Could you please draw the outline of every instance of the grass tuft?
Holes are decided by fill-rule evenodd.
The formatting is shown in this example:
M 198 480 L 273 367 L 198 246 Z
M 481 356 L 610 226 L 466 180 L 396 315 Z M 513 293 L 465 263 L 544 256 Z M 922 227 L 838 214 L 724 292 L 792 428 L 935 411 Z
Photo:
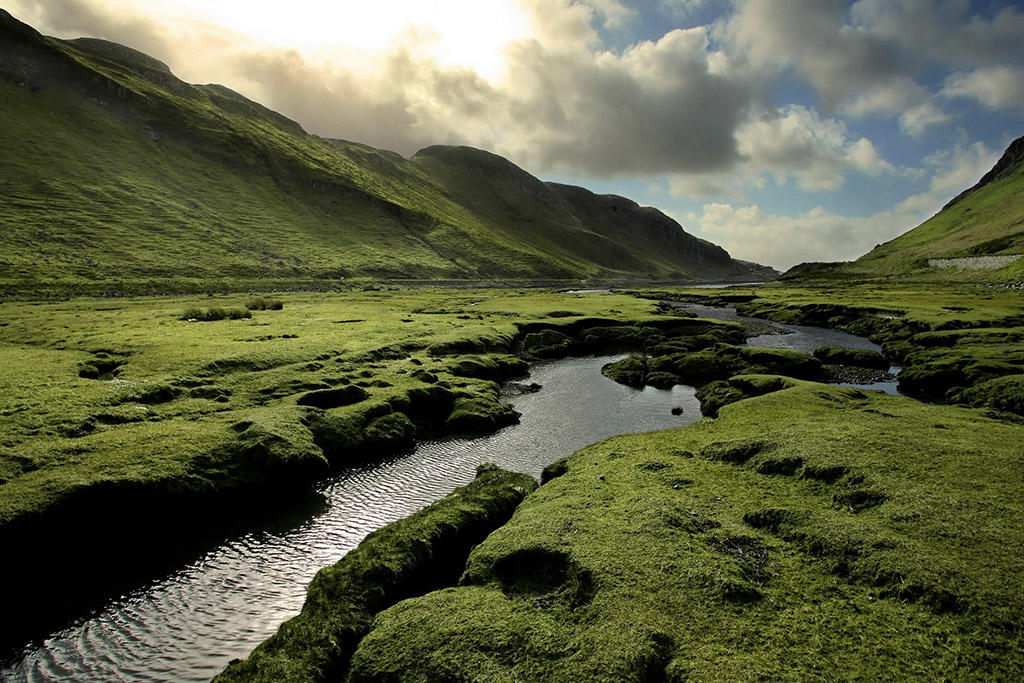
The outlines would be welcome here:
M 252 318 L 252 312 L 247 308 L 236 307 L 230 308 L 225 308 L 217 306 L 213 306 L 206 309 L 195 307 L 189 307 L 185 309 L 180 319 L 187 321 L 198 321 L 202 322 L 215 321 L 227 319 L 235 320 Z

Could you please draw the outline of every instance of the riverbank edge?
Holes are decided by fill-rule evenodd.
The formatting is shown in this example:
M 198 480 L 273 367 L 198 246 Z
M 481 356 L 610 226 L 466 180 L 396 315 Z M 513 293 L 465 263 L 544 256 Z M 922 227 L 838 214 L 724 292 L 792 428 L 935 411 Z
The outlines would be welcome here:
M 478 467 L 475 480 L 421 510 L 373 532 L 335 564 L 320 570 L 311 582 L 301 613 L 283 623 L 275 634 L 255 648 L 247 658 L 233 661 L 214 680 L 219 682 L 244 681 L 338 680 L 347 675 L 350 658 L 364 635 L 370 630 L 375 614 L 402 600 L 457 584 L 471 550 L 511 518 L 515 509 L 538 485 L 532 477 L 503 470 L 487 463 Z
M 720 417 L 673 430 L 615 437 L 581 450 L 546 469 L 543 485 L 520 505 L 512 519 L 473 550 L 459 586 L 404 601 L 380 613 L 354 655 L 350 681 L 417 680 L 696 680 L 742 677 L 785 679 L 829 671 L 845 675 L 941 678 L 964 672 L 1010 678 L 1024 670 L 1024 659 L 1016 645 L 1024 612 L 1020 580 L 1012 569 L 1020 550 L 1019 498 L 1004 473 L 1024 464 L 1011 445 L 1024 431 L 1017 423 L 991 420 L 972 408 L 927 405 L 907 398 L 774 376 L 736 377 L 771 389 L 722 409 Z

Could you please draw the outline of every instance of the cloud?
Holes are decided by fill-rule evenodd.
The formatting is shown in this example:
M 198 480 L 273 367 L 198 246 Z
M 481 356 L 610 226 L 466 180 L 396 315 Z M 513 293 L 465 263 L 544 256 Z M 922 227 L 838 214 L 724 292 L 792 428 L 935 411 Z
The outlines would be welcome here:
M 606 176 L 624 173 L 654 174 L 663 172 L 704 171 L 729 167 L 739 159 L 734 132 L 754 96 L 748 83 L 711 73 L 707 57 L 707 36 L 703 29 L 676 30 L 653 42 L 643 42 L 617 55 L 607 52 L 555 52 L 536 41 L 517 43 L 508 50 L 510 77 L 504 90 L 514 116 L 503 121 L 507 134 L 500 148 L 519 159 L 528 158 L 541 168 Z
M 98 0 L 22 0 L 22 5 L 43 30 L 89 34 L 123 42 L 154 55 L 185 76 L 202 73 L 200 80 L 220 82 L 302 123 L 309 131 L 325 136 L 352 139 L 410 154 L 425 145 L 448 142 L 487 147 L 537 171 L 578 173 L 593 177 L 638 174 L 701 172 L 731 168 L 740 158 L 734 133 L 757 96 L 750 81 L 714 71 L 706 28 L 670 31 L 657 40 L 637 43 L 618 53 L 601 50 L 596 26 L 627 22 L 633 11 L 616 0 L 593 0 L 588 4 L 566 0 L 520 0 L 534 27 L 529 36 L 509 43 L 505 49 L 505 77 L 492 82 L 469 69 L 439 62 L 423 44 L 423 32 L 409 31 L 375 58 L 372 69 L 348 68 L 328 55 L 271 47 L 206 24 L 198 31 L 159 14 L 150 19 L 125 4 L 113 13 Z
M 852 138 L 843 122 L 833 118 L 822 118 L 815 110 L 799 105 L 790 105 L 747 119 L 738 126 L 735 135 L 741 162 L 733 168 L 724 171 L 681 174 L 674 174 L 668 179 L 667 191 L 674 197 L 743 197 L 749 188 L 763 189 L 769 180 L 779 187 L 794 185 L 807 192 L 830 192 L 841 188 L 849 174 L 856 173 L 872 176 L 899 172 L 891 163 L 882 158 L 872 141 L 864 137 Z
M 766 211 L 757 205 L 735 206 L 729 203 L 705 203 L 700 215 L 689 216 L 686 226 L 696 228 L 700 235 L 721 245 L 735 257 L 770 264 L 778 268 L 787 268 L 802 261 L 851 260 L 867 252 L 877 244 L 887 241 L 914 227 L 935 213 L 956 194 L 974 184 L 995 162 L 998 155 L 982 143 L 958 145 L 925 158 L 925 171 L 930 175 L 926 189 L 908 197 L 888 210 L 868 216 L 846 216 L 817 207 L 798 215 L 787 215 Z
M 831 191 L 843 186 L 846 171 L 855 170 L 872 175 L 895 170 L 880 157 L 871 141 L 863 137 L 854 141 L 848 140 L 846 126 L 838 120 L 821 118 L 814 110 L 798 105 L 789 105 L 772 114 L 746 123 L 737 130 L 738 147 L 751 169 L 774 175 L 779 186 L 785 184 L 787 178 L 793 178 L 801 189 L 809 191 Z
M 879 232 L 871 219 L 842 216 L 818 207 L 799 215 L 789 216 L 771 213 L 756 205 L 737 207 L 723 203 L 704 204 L 697 226 L 701 236 L 714 241 L 728 250 L 733 257 L 765 263 L 784 269 L 803 261 L 856 256 L 868 250 Z
M 987 17 L 972 10 L 971 3 L 963 0 L 857 0 L 850 9 L 851 25 L 899 49 L 906 59 L 918 62 L 960 67 L 989 65 L 1009 61 L 1021 61 L 1020 35 L 1024 35 L 1024 12 L 1012 4 L 998 8 Z
M 990 109 L 999 110 L 1013 110 L 1024 111 L 1024 67 L 1002 66 L 980 67 L 970 72 L 956 72 L 947 78 L 941 94 L 947 97 L 973 98 Z
M 816 89 L 825 110 L 857 117 L 880 114 L 896 117 L 903 132 L 917 138 L 929 128 L 950 121 L 934 94 L 917 79 L 935 68 L 994 67 L 1023 61 L 1020 38 L 1024 33 L 1024 13 L 1011 6 L 1000 8 L 988 17 L 971 13 L 970 3 L 960 0 L 861 0 L 848 7 L 844 0 L 737 0 L 736 11 L 717 26 L 716 35 L 733 57 L 737 68 L 769 76 L 791 74 L 807 80 Z

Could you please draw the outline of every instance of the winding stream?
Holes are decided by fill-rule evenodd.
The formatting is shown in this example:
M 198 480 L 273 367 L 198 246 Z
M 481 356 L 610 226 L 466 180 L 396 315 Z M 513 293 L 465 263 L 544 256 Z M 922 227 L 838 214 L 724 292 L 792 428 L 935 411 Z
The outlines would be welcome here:
M 545 466 L 589 444 L 617 434 L 665 429 L 689 424 L 701 415 L 691 386 L 677 386 L 670 390 L 627 388 L 603 377 L 599 368 L 623 355 L 569 359 L 533 365 L 529 381 L 544 385 L 540 391 L 506 398 L 522 415 L 521 422 L 486 437 L 422 442 L 412 452 L 347 472 L 322 483 L 318 490 L 327 502 L 321 513 L 282 529 L 262 530 L 234 536 L 198 559 L 72 622 L 39 642 L 30 643 L 0 675 L 6 681 L 103 680 L 138 681 L 207 681 L 235 657 L 242 657 L 302 607 L 307 584 L 319 568 L 335 562 L 372 531 L 417 510 L 473 479 L 476 466 L 484 461 L 538 477 Z M 823 345 L 879 350 L 868 340 L 832 330 L 771 323 L 781 331 L 749 339 L 751 345 L 810 350 Z M 741 320 L 733 310 L 681 304 L 684 308 L 712 318 Z M 895 382 L 866 387 L 895 392 Z M 673 407 L 682 407 L 682 416 L 671 415 Z

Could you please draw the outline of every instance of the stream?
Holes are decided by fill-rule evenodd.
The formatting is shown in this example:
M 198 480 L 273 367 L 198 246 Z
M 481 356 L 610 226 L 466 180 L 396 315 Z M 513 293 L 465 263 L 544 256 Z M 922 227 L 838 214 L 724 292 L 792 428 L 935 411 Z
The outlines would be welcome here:
M 528 381 L 544 386 L 535 393 L 510 394 L 506 398 L 522 415 L 520 423 L 483 437 L 424 441 L 410 452 L 342 473 L 319 484 L 318 493 L 327 501 L 318 514 L 286 524 L 232 536 L 199 558 L 65 625 L 43 639 L 27 644 L 0 672 L 3 681 L 108 680 L 131 681 L 208 681 L 232 659 L 244 656 L 302 607 L 306 586 L 318 569 L 334 563 L 372 531 L 428 505 L 474 478 L 476 465 L 486 462 L 537 477 L 547 465 L 587 445 L 617 434 L 659 430 L 688 425 L 701 416 L 693 387 L 680 385 L 666 391 L 649 387 L 637 391 L 601 376 L 601 366 L 625 356 L 621 355 L 576 358 L 533 364 Z M 867 339 L 827 329 L 769 323 L 738 317 L 733 309 L 674 304 L 702 316 L 751 322 L 770 334 L 749 338 L 749 345 L 810 350 L 822 345 L 880 350 Z M 895 381 L 858 386 L 895 393 Z M 683 409 L 682 415 L 671 415 L 675 406 Z

